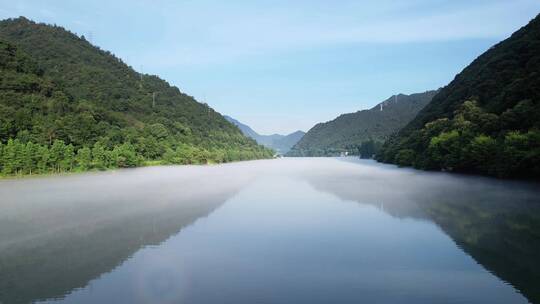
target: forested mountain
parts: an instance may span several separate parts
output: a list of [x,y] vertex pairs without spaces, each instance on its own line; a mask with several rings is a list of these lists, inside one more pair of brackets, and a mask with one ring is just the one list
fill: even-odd
[[416,168],[479,173],[504,177],[540,177],[540,15],[516,32],[509,38],[495,45],[475,60],[459,74],[455,78],[448,86],[444,87],[422,111],[404,128],[394,137],[386,143],[377,157],[378,160]]
[[287,155],[294,156],[330,156],[346,151],[353,154],[360,154],[366,157],[371,157],[385,140],[392,134],[407,124],[431,99],[437,91],[428,91],[423,93],[407,95],[401,94],[393,96],[370,109],[342,115],[331,121],[315,125],[291,150]]
[[234,124],[241,130],[243,134],[253,139],[258,143],[272,149],[281,154],[286,154],[305,134],[305,132],[299,130],[294,132],[287,135],[276,134],[268,135],[260,135],[250,127],[240,122],[233,118],[228,116],[224,116],[228,121]]
[[0,22],[0,144],[0,169],[3,174],[18,174],[96,168],[135,166],[145,161],[156,161],[168,163],[205,163],[211,161],[220,162],[271,156],[271,151],[258,145],[252,140],[247,138],[234,126],[205,104],[200,103],[156,76],[139,74],[112,54],[93,46],[83,37],[79,37],[60,27],[36,23],[21,17]]

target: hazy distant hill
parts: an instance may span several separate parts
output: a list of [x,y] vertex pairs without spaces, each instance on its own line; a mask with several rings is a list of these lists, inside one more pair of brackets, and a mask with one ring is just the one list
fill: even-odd
[[233,118],[228,116],[224,116],[228,121],[236,125],[243,133],[245,135],[256,140],[260,144],[273,149],[277,152],[281,154],[285,154],[304,136],[305,132],[301,131],[300,130],[287,135],[274,134],[270,135],[260,135],[250,127],[238,121]]
[[540,17],[538,16],[526,26],[517,31],[509,38],[497,44],[476,59],[439,92],[427,106],[413,120],[385,145],[378,157],[381,161],[425,169],[439,169],[480,173],[501,176],[526,177],[540,177]]
[[170,163],[204,163],[210,161],[218,162],[270,156],[270,152],[244,136],[238,129],[205,104],[200,103],[156,76],[139,74],[112,54],[93,46],[83,37],[79,37],[61,27],[36,23],[22,17],[0,21],[0,70],[0,153],[0,169],[3,174],[23,174],[28,173],[72,170],[74,166],[82,170],[94,167],[136,166],[143,161],[164,161]]
[[363,143],[369,142],[373,145],[381,144],[384,141],[392,134],[408,123],[431,99],[436,93],[436,91],[427,91],[427,92],[409,95],[400,94],[392,97],[380,103],[371,109],[359,111],[354,113],[344,114],[331,121],[324,123],[319,123],[309,130],[303,138],[292,148],[288,155],[293,156],[325,156],[338,154],[343,151],[351,152],[357,154]]

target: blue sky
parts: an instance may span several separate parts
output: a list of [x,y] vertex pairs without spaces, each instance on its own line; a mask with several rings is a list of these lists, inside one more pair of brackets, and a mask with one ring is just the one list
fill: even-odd
[[55,0],[0,0],[0,18],[25,16],[36,21],[56,24],[92,39],[93,43],[114,53],[137,70],[158,75],[199,100],[206,102],[221,113],[229,115],[251,126],[260,133],[286,133],[301,129],[306,131],[318,122],[331,120],[340,114],[368,108],[396,93],[415,93],[444,86],[471,61],[495,43],[505,38],[540,13],[540,0],[475,1],[406,0],[348,1],[291,0],[231,1],[205,0],[164,1],[136,0],[81,1]]

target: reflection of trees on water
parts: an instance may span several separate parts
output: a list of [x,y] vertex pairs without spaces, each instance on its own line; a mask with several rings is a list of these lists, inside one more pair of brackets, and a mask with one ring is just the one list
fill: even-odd
[[[143,247],[160,243],[200,218],[208,215],[236,193],[248,179],[223,182],[217,185],[210,179],[199,179],[196,186],[183,177],[168,179],[166,183],[159,179],[153,180],[147,176],[122,185],[115,184],[111,175],[104,174],[105,181],[101,181],[96,177],[79,177],[73,182],[66,180],[67,185],[60,185],[62,180],[47,182],[43,187],[24,180],[24,189],[33,186],[37,187],[32,195],[22,194],[18,191],[1,189],[6,195],[13,194],[11,202],[2,207],[5,212],[0,217],[0,284],[0,303],[26,303],[38,300],[62,297],[74,289],[86,286],[89,281],[112,270]],[[65,191],[72,192],[73,196],[66,196]],[[46,201],[40,204],[39,195]]]
[[540,261],[538,257],[540,250],[540,206],[523,206],[514,208],[506,202],[501,203],[496,201],[477,203],[475,200],[461,203],[449,202],[438,204],[431,204],[427,210],[432,220],[436,223],[449,235],[453,238],[457,245],[470,255],[488,270],[518,289],[531,301],[536,303],[540,301]]
[[[87,286],[89,281],[117,267],[142,247],[159,244],[196,220],[209,214],[236,193],[256,176],[236,165],[232,166],[186,168],[179,170],[164,168],[149,168],[111,173],[0,183],[0,303],[21,303],[63,296],[75,289]],[[540,247],[540,192],[538,185],[463,176],[426,173],[376,165],[354,166],[332,162],[318,167],[316,162],[308,159],[273,167],[275,163],[269,163],[268,172],[305,179],[317,189],[337,196],[342,199],[372,205],[395,217],[407,217],[432,221],[453,239],[456,244],[488,270],[517,288],[532,302],[540,302],[540,262],[537,258]]]
[[540,249],[540,187],[536,184],[505,181],[476,177],[414,172],[410,170],[389,170],[380,170],[375,174],[350,171],[346,171],[330,180],[321,175],[312,175],[306,179],[318,190],[336,195],[341,199],[353,201],[364,204],[370,204],[395,217],[407,217],[430,220],[439,226],[463,250],[489,271],[493,273],[519,290],[532,302],[540,302],[540,260],[538,256]]

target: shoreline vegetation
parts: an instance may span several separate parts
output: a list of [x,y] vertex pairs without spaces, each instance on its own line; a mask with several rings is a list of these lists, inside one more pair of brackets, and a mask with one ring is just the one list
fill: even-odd
[[269,150],[256,151],[242,150],[206,150],[184,145],[179,147],[175,150],[168,149],[163,153],[163,157],[159,159],[146,159],[136,151],[135,146],[129,143],[116,146],[111,150],[98,142],[91,147],[83,147],[76,151],[72,144],[66,145],[62,140],[55,140],[51,146],[35,144],[31,142],[24,143],[18,139],[11,139],[5,144],[0,143],[0,178],[35,176],[43,176],[70,173],[80,173],[94,171],[101,171],[125,168],[130,168],[161,165],[206,165],[258,159],[267,159],[273,156]]
[[23,179],[37,178],[46,177],[59,177],[93,173],[114,172],[115,170],[132,169],[151,167],[174,166],[211,166],[229,164],[238,162],[273,159],[274,158],[262,158],[258,159],[248,159],[217,163],[219,162],[209,161],[206,163],[175,164],[163,162],[159,160],[153,160],[143,161],[139,166],[133,167],[112,167],[99,169],[97,168],[89,169],[84,171],[80,170],[76,170],[56,172],[35,173],[29,174],[20,174],[6,175],[0,174],[0,181],[5,181]]

